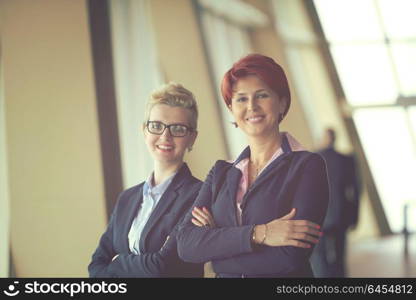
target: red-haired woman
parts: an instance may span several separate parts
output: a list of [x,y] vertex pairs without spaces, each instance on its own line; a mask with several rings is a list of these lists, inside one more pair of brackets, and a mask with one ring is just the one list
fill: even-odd
[[192,210],[182,224],[177,237],[179,255],[183,260],[196,263],[211,261],[217,277],[313,277],[309,261],[311,253],[321,234],[319,230],[325,215],[329,196],[326,169],[323,159],[317,154],[306,151],[290,134],[279,131],[279,125],[288,112],[290,105],[290,92],[286,76],[282,68],[271,58],[257,54],[251,54],[239,60],[225,75],[222,82],[222,94],[226,104],[235,119],[235,125],[246,134],[249,145],[234,162],[218,161],[211,170],[202,187]]

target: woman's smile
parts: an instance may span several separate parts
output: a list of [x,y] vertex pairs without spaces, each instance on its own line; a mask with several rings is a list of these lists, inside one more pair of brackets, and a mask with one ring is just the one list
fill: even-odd
[[256,116],[251,116],[247,118],[246,119],[247,122],[257,124],[255,123],[259,123],[263,121],[265,117],[264,115],[254,115]]

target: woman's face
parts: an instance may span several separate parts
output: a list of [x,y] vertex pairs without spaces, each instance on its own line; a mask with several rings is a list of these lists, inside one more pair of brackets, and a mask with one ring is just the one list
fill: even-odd
[[[144,128],[145,143],[154,160],[164,164],[176,164],[182,162],[186,149],[192,146],[197,136],[197,131],[188,132],[184,137],[175,137],[171,135],[168,128],[165,129],[161,135],[153,134],[149,132],[147,128]],[[157,121],[166,125],[177,124],[185,125],[190,127],[191,113],[188,109],[180,107],[173,107],[163,104],[156,104],[151,110],[149,118],[149,121]]]
[[239,128],[241,128],[248,136],[265,136],[274,133],[278,130],[279,116],[281,114],[285,111],[286,105],[286,100],[280,97],[272,90],[258,77],[254,75],[249,75],[238,80],[233,87],[233,92],[231,104],[229,107]]

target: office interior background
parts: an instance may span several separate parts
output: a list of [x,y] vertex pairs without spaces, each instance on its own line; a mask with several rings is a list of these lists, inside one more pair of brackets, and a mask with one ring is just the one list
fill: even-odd
[[199,135],[193,151],[185,157],[195,176],[203,180],[216,159],[234,159],[246,144],[244,137],[231,125],[232,117],[223,104],[218,90],[222,76],[240,56],[255,52],[273,57],[286,71],[292,91],[292,106],[282,126],[312,151],[319,150],[325,128],[333,127],[338,135],[336,147],[340,152],[357,155],[362,187],[358,226],[348,233],[348,272],[350,277],[416,277],[416,241],[413,233],[416,229],[416,18],[416,1],[411,0],[37,0],[0,0],[0,277],[86,277],[88,264],[106,225],[119,192],[144,180],[152,170],[152,162],[145,148],[141,128],[144,107],[151,91],[163,83],[176,81],[193,91],[199,106]]

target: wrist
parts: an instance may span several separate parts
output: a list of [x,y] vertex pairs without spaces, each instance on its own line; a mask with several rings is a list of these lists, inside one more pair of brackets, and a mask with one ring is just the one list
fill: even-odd
[[263,225],[255,225],[253,229],[252,238],[252,242],[256,244],[264,244],[265,241],[267,236],[267,225],[265,224],[261,224]]

